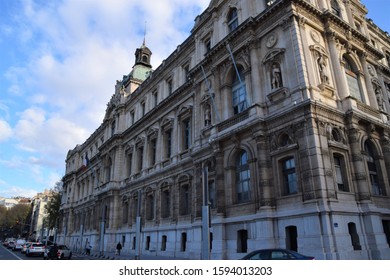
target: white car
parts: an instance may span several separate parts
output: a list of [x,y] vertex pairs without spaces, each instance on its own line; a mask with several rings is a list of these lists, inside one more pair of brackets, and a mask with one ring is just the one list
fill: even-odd
[[14,251],[21,250],[23,246],[26,242],[26,240],[24,239],[19,239],[15,242],[15,246],[11,249]]
[[27,248],[26,252],[26,256],[35,256],[33,255],[43,256],[45,249],[45,245],[41,243],[33,242],[33,244],[32,242],[28,248]]
[[30,246],[31,242],[27,242],[22,246],[21,251],[22,254],[26,254],[27,248]]

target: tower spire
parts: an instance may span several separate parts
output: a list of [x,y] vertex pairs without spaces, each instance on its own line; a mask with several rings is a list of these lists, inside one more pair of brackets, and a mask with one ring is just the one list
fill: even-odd
[[145,21],[144,30],[144,32],[143,45],[141,46],[145,47],[146,45],[146,27],[147,21]]

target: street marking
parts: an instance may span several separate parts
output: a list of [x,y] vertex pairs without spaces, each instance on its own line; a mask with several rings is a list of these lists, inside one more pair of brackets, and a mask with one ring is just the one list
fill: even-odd
[[8,252],[17,258],[17,259],[22,260],[24,260],[18,256],[11,251]]

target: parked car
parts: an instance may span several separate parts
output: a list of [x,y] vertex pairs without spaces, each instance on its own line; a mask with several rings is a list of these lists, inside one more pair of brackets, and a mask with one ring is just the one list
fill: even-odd
[[23,246],[26,242],[26,240],[24,239],[19,239],[15,242],[15,246],[11,249],[14,251],[21,250]]
[[3,243],[3,246],[7,248],[8,248],[9,241],[10,242],[14,242],[15,240],[15,238],[6,238]]
[[256,250],[251,252],[242,258],[244,260],[314,260],[315,258],[311,256],[307,256],[303,255],[291,250],[283,249],[264,249],[260,250]]
[[34,255],[43,256],[45,248],[45,245],[41,243],[34,242],[29,245],[31,246],[28,246],[26,252],[26,256],[32,256]]
[[47,246],[44,252],[43,258],[46,260],[49,259],[71,259],[72,255],[72,253],[70,249],[65,245],[60,245],[54,246],[56,245],[49,245],[51,246]]
[[21,249],[21,253],[24,254],[26,253],[27,249],[31,244],[31,242],[28,242],[24,243],[24,244]]
[[10,241],[7,246],[7,248],[12,250],[15,246],[16,241]]
[[58,250],[57,255],[58,259],[63,259],[68,258],[66,259],[71,259],[72,255],[72,253],[70,249],[65,245],[58,245]]
[[44,260],[53,259],[55,258],[53,257],[57,257],[56,251],[54,255],[53,248],[55,246],[51,245],[48,245],[50,246],[46,246],[44,251],[43,258]]

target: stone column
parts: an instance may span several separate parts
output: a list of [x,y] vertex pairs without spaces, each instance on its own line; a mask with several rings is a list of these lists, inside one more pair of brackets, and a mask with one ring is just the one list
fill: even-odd
[[342,102],[347,96],[348,98],[349,94],[348,87],[344,78],[345,74],[343,68],[341,67],[339,53],[336,43],[336,37],[334,33],[332,32],[328,32],[327,35],[327,41],[329,46],[330,58],[334,71],[335,82],[337,87],[337,92],[340,99]]
[[259,69],[260,65],[259,61],[257,41],[252,41],[254,42],[251,42],[249,47],[250,51],[251,75],[252,87],[252,102],[255,103],[260,104],[265,103],[265,95],[261,93],[262,86],[261,85],[261,77]]
[[351,125],[348,130],[348,134],[351,151],[351,157],[353,166],[352,173],[353,179],[355,183],[356,187],[357,195],[357,199],[361,201],[364,200],[370,200],[369,184],[366,172],[364,160],[364,156],[362,155],[359,140],[358,129]]
[[369,72],[367,63],[366,59],[367,55],[366,53],[362,53],[364,54],[360,55],[360,61],[361,61],[364,73],[364,78],[367,90],[368,91],[366,91],[369,103],[369,105],[370,105],[375,108],[378,109],[378,106],[375,93],[371,80],[371,76]]
[[268,143],[266,137],[261,135],[256,137],[257,149],[258,158],[259,180],[259,207],[267,207],[274,206],[275,202],[273,191],[272,192],[274,182],[272,180],[273,173],[271,160],[270,159]]
[[215,166],[215,173],[216,171],[215,182],[216,199],[217,213],[220,214],[225,214],[226,206],[226,190],[227,186],[225,184],[224,176],[225,172],[224,168],[223,155],[222,151],[219,150],[219,144],[217,143],[215,144],[214,145],[214,153],[216,165]]
[[351,9],[350,0],[344,0],[344,2],[345,6],[348,19],[348,22],[351,24],[349,25],[355,26],[354,23],[354,21]]
[[[384,177],[390,178],[390,136],[388,135],[383,135],[381,141],[382,150],[383,154],[384,161],[386,173]],[[390,193],[389,186],[390,188],[389,184],[388,186],[385,182],[384,186],[386,189],[386,194],[388,194]],[[387,182],[389,181],[387,180],[383,180]],[[386,186],[386,184],[387,185],[387,189]]]

